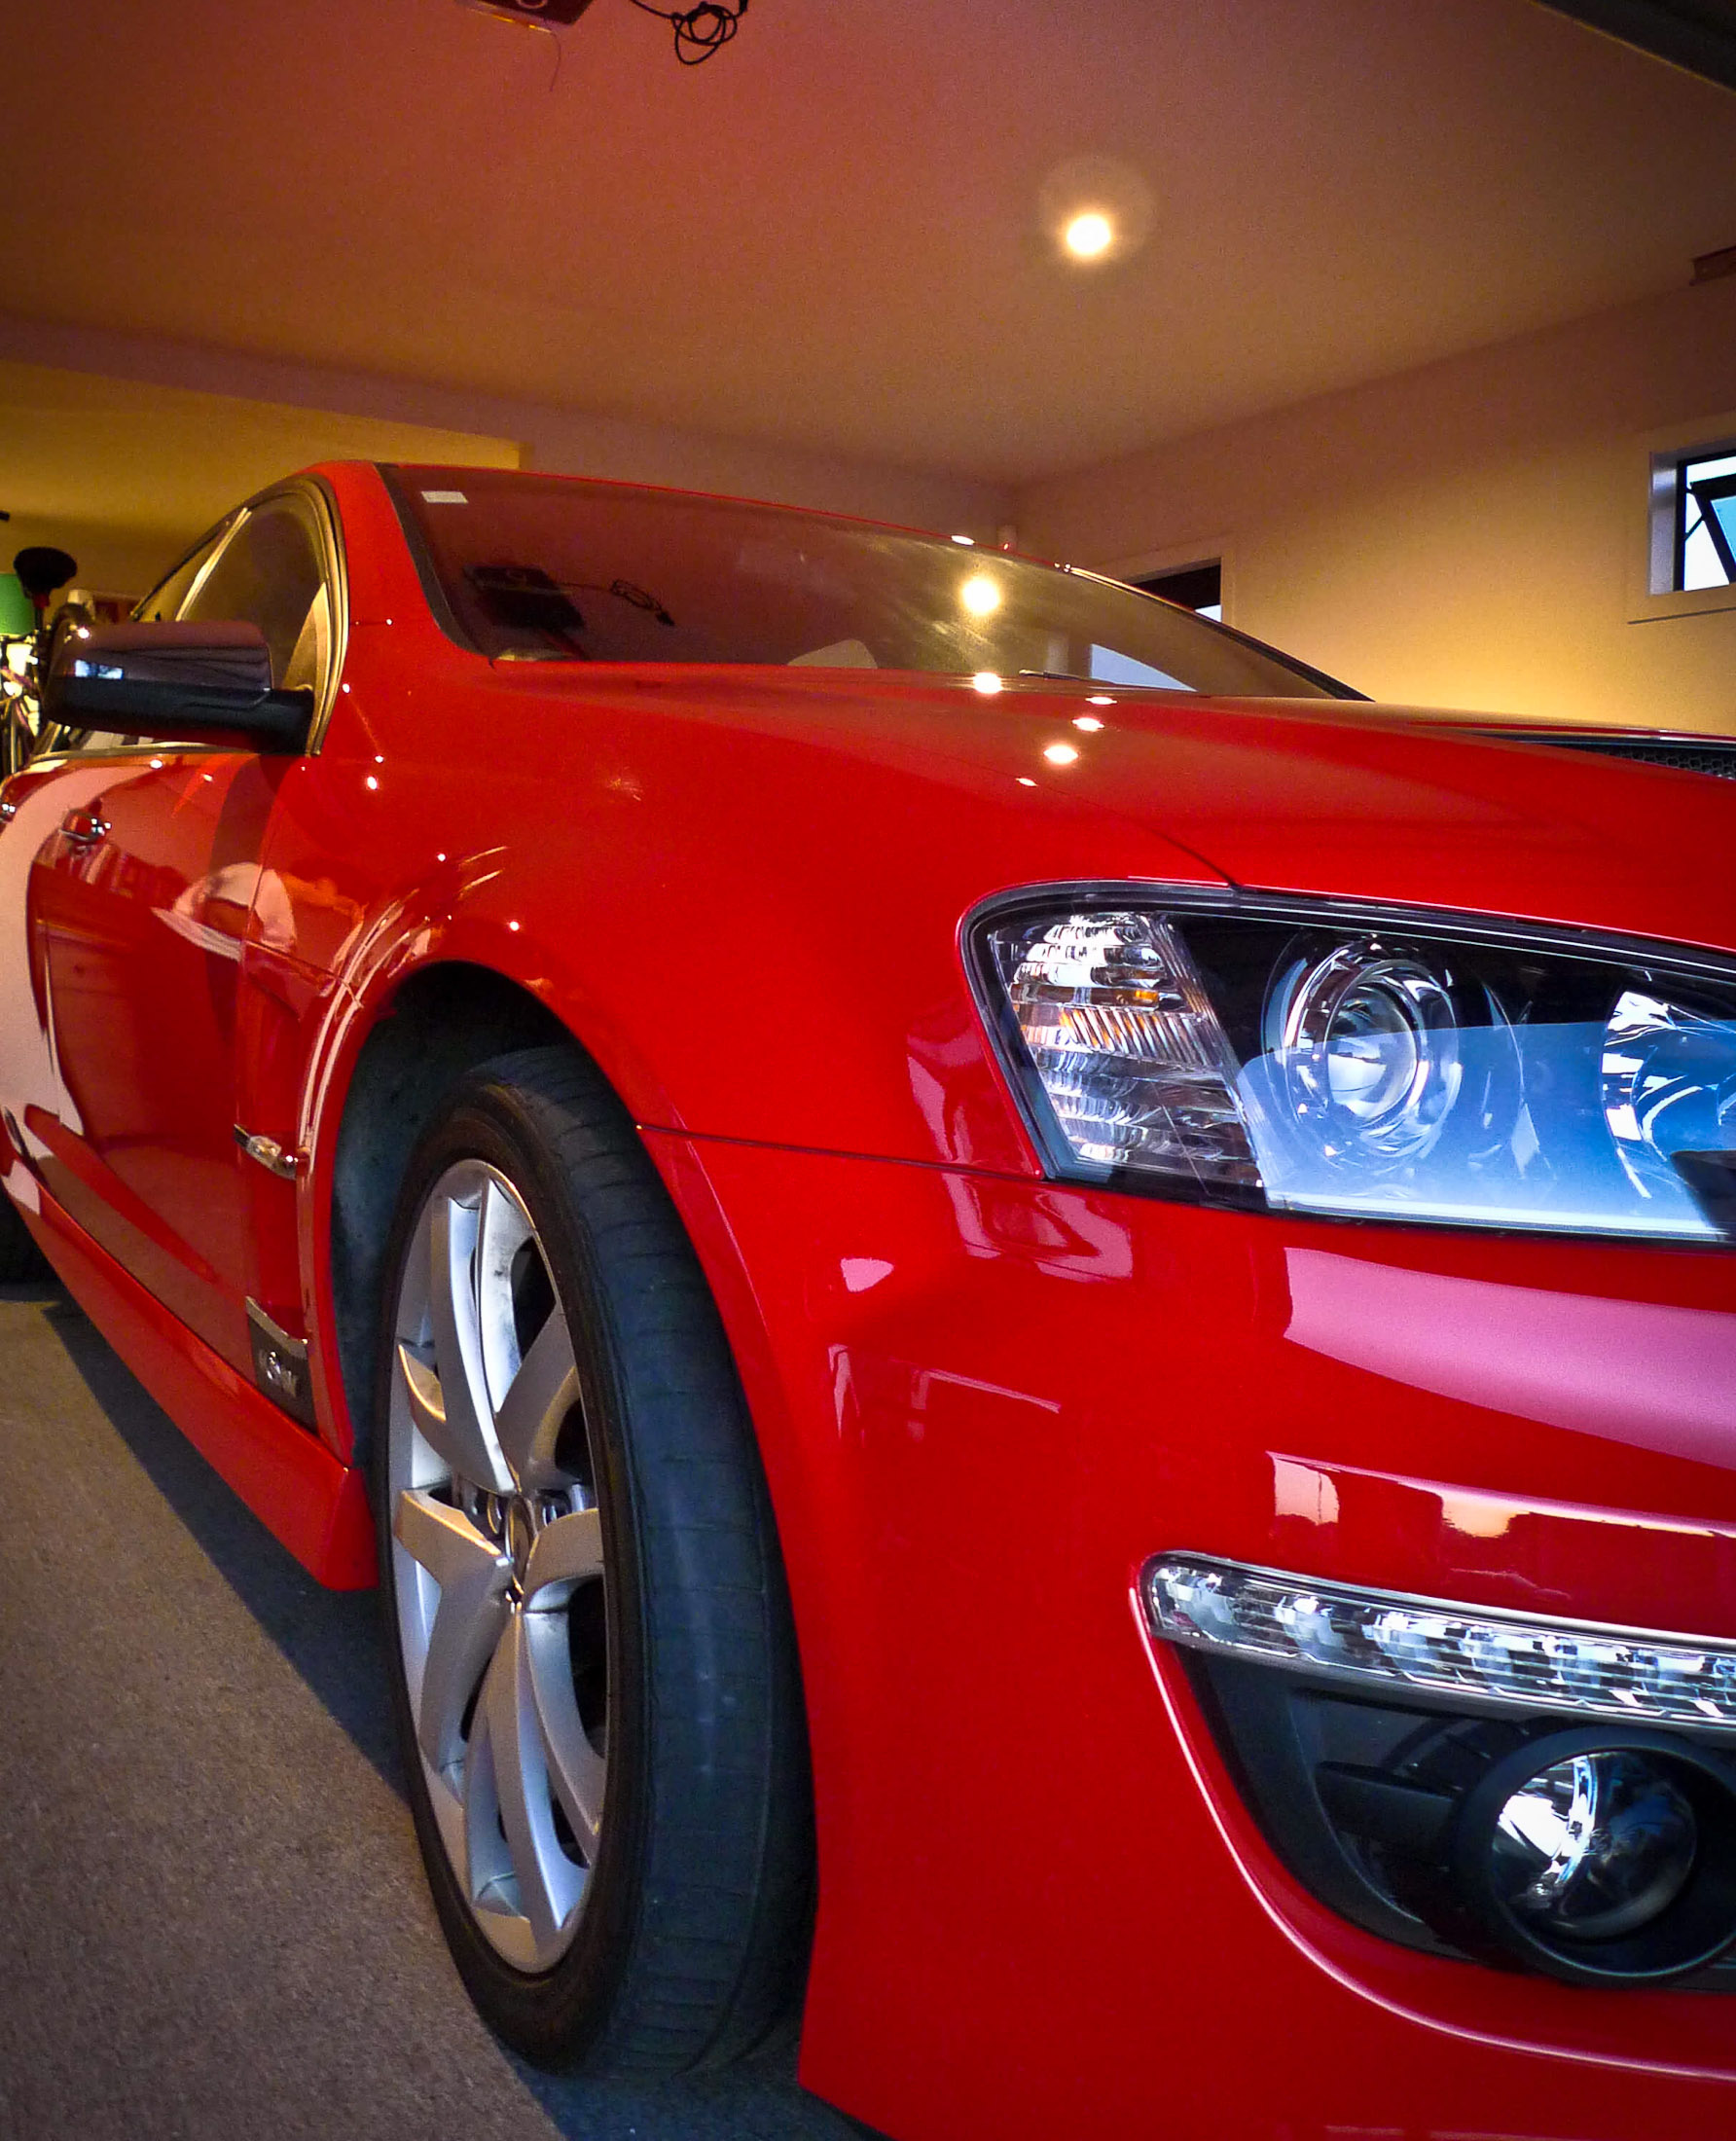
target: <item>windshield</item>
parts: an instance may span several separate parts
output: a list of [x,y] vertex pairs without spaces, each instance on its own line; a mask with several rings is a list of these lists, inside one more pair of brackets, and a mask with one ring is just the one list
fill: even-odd
[[1057,677],[1233,696],[1356,696],[1243,636],[1121,584],[972,547],[829,517],[668,491],[494,470],[416,467],[385,470],[443,626],[489,658],[692,664],[760,664]]

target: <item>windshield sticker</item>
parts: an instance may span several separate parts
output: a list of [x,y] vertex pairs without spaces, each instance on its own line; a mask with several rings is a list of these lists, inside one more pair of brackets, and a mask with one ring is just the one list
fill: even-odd
[[462,491],[450,490],[424,490],[420,492],[424,501],[433,504],[452,504],[463,505],[468,503],[466,494]]

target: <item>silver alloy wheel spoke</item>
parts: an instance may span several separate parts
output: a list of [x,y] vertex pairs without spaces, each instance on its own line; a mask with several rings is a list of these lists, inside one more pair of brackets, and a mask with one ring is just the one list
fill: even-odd
[[[573,1582],[602,1576],[603,1566],[600,1510],[587,1507],[560,1517],[540,1531],[529,1554],[524,1588],[527,1610],[545,1612],[565,1606]],[[553,1586],[567,1586],[557,1593]]]
[[[606,1789],[608,1588],[601,1519],[585,1484],[594,1474],[572,1335],[527,1211],[511,1182],[478,1159],[449,1167],[423,1201],[399,1287],[388,1448],[399,1632],[419,1757],[445,1848],[481,1930],[507,1963],[525,1972],[549,1970],[571,1944],[600,1843]],[[580,1684],[599,1694],[604,1708],[589,1731],[580,1708]],[[599,1612],[570,1613],[575,1592],[595,1585]]]
[[435,1197],[428,1235],[429,1307],[441,1402],[437,1420],[438,1436],[420,1428],[457,1475],[501,1493],[511,1492],[512,1478],[494,1435],[484,1368],[481,1305],[478,1298],[480,1213],[450,1197]]
[[413,1691],[418,1740],[427,1760],[437,1770],[445,1770],[462,1755],[462,1724],[472,1694],[498,1643],[509,1610],[506,1595],[514,1574],[510,1560],[458,1511],[408,1490],[397,1498],[393,1536],[440,1586],[417,1686]]
[[516,1881],[520,1910],[528,1920],[539,1957],[553,1948],[583,1890],[584,1872],[563,1852],[554,1826],[548,1768],[536,1707],[523,1616],[514,1615],[490,1665],[479,1708],[486,1717],[488,1748],[492,1763],[495,1799]]
[[521,1622],[531,1693],[549,1780],[564,1812],[575,1841],[588,1869],[596,1863],[603,1810],[606,1763],[585,1733],[573,1690],[569,1652],[557,1615],[526,1613]]
[[579,1384],[571,1338],[562,1317],[551,1315],[524,1355],[502,1398],[494,1423],[497,1444],[521,1486],[528,1488],[550,1487],[562,1477],[556,1463],[559,1435],[569,1412],[579,1399]]

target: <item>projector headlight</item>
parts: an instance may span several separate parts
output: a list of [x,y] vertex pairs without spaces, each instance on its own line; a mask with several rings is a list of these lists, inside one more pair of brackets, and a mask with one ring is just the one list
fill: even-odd
[[1315,903],[1125,887],[1076,888],[996,903],[974,919],[967,936],[980,995],[1052,1170],[1062,1176],[1243,1208],[1717,1242],[1736,1238],[1736,962],[1673,947],[1588,943],[1572,932]]

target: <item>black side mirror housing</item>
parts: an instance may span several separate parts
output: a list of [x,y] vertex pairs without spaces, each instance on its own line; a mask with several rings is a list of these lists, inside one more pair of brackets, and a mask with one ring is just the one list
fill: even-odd
[[314,708],[312,691],[272,689],[269,647],[259,627],[246,623],[170,622],[94,628],[69,635],[58,651],[43,691],[44,718],[73,727],[164,743],[238,742],[247,748],[295,754],[304,749]]

